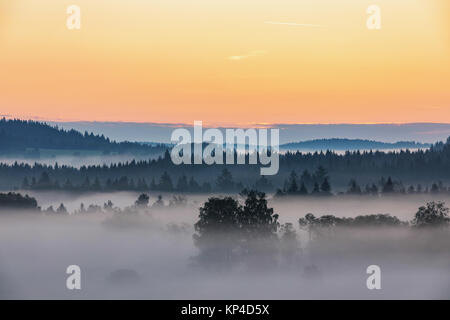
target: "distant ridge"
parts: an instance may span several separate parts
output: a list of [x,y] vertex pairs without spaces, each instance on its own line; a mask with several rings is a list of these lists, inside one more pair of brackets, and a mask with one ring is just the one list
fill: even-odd
[[166,145],[157,144],[145,145],[141,143],[124,141],[125,142],[116,142],[111,140],[103,135],[90,133],[86,131],[82,133],[73,129],[66,130],[56,126],[51,126],[46,123],[34,121],[18,120],[8,120],[3,117],[0,121],[0,155],[15,154],[24,154],[28,156],[38,156],[40,150],[44,149],[65,150],[73,150],[77,152],[81,150],[92,151],[103,154],[108,154],[112,153],[121,154],[147,154],[162,153],[166,150]]
[[399,149],[411,149],[428,148],[432,145],[428,143],[420,143],[412,141],[401,141],[393,143],[359,139],[349,139],[333,138],[331,139],[319,139],[295,142],[284,144],[280,146],[280,150],[286,151],[305,150],[311,151],[312,150],[334,150],[343,151],[350,150],[348,151],[357,150],[376,150]]
[[[117,154],[162,154],[166,149],[171,147],[171,144],[151,142],[132,142],[126,141],[120,142],[116,142],[101,134],[88,133],[86,130],[84,133],[73,129],[64,129],[56,125],[52,126],[46,123],[34,121],[18,120],[8,120],[4,118],[0,120],[0,154],[24,154],[32,156],[41,149],[73,150],[77,151],[82,150],[89,150],[104,154],[116,153]],[[324,138],[322,139],[317,139],[286,143],[280,145],[280,151],[309,151],[332,150],[339,151],[350,150],[377,150],[410,149],[428,148],[433,144],[427,143],[420,143],[412,141],[386,142],[364,139],[332,138]]]
[[[274,124],[270,127],[280,129],[280,144],[285,144],[300,141],[307,141],[317,139],[330,139],[335,138],[352,139],[373,140],[394,143],[398,141],[416,141],[424,143],[433,143],[446,140],[450,134],[450,123],[407,123],[403,124]],[[163,143],[171,143],[170,138],[174,128],[185,128],[191,131],[193,123],[185,124],[172,124],[116,122],[88,122],[49,122],[67,130],[74,129],[81,132],[87,131],[96,134],[103,134],[113,140],[118,141],[147,141]],[[218,127],[219,130],[224,130],[229,127]]]

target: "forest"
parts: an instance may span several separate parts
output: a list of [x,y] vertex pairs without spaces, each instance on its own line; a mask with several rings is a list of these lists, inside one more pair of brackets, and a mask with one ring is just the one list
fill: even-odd
[[[322,170],[326,171],[327,183],[333,186],[333,193],[344,192],[353,180],[364,190],[374,189],[374,185],[379,189],[384,187],[384,181],[391,177],[397,191],[412,191],[411,186],[417,191],[431,190],[434,186],[442,186],[450,181],[450,139],[444,143],[439,141],[427,150],[391,152],[356,151],[339,154],[330,151],[326,152],[304,153],[299,152],[280,154],[280,171],[276,176],[260,177],[258,165],[227,165],[225,171],[223,165],[173,165],[168,149],[163,155],[156,159],[138,161],[134,160],[106,165],[91,165],[78,168],[65,165],[26,164],[22,163],[0,164],[0,189],[7,190],[25,188],[53,189],[90,188],[97,190],[146,190],[175,191],[178,185],[182,191],[198,192],[208,190],[229,191],[238,192],[245,187],[254,187],[269,192],[275,192],[278,188],[283,192],[289,191],[285,181],[292,180],[293,172],[298,178],[297,182],[299,189],[303,183],[310,193],[322,185],[325,177]],[[355,186],[356,193],[359,188]],[[230,175],[233,179],[230,183]]]
[[87,132],[81,133],[75,130],[67,130],[61,129],[56,126],[50,126],[45,123],[29,120],[17,120],[19,119],[8,120],[3,117],[0,121],[0,155],[19,155],[26,156],[30,158],[39,158],[40,154],[40,149],[65,150],[74,150],[75,155],[80,150],[93,150],[98,151],[105,155],[113,153],[122,154],[143,154],[149,155],[162,152],[167,148],[163,145],[146,145],[133,142],[118,142],[112,141],[103,135],[96,135]]
[[[200,165],[173,164],[166,145],[151,145],[132,142],[114,142],[103,136],[85,132],[84,134],[74,130],[65,130],[35,121],[7,120],[3,118],[0,122],[0,153],[5,154],[18,151],[38,155],[40,150],[47,148],[73,150],[97,150],[104,154],[118,153],[147,154],[149,159],[130,160],[98,165],[83,165],[76,167],[66,164],[60,165],[56,156],[54,164],[16,162],[12,163],[0,163],[0,190],[15,190],[19,189],[85,191],[135,190],[144,191],[148,190],[190,192],[238,192],[245,188],[252,188],[280,195],[331,193],[336,194],[349,191],[353,193],[381,193],[383,190],[402,193],[447,191],[445,184],[450,183],[450,138],[445,142],[437,142],[427,149],[391,151],[387,152],[366,150],[348,151],[341,153],[331,151],[317,152],[288,152],[279,154],[280,169],[277,175],[264,177],[260,175],[260,165],[248,165],[248,159],[241,165]],[[384,186],[390,180],[388,187]]]
[[357,139],[351,139],[333,138],[331,139],[317,139],[299,142],[286,143],[280,146],[280,150],[341,150],[345,151],[350,150],[369,150],[374,149],[378,150],[393,149],[408,149],[429,148],[432,144],[424,143],[420,143],[408,141],[401,141],[394,143],[389,143],[376,141]]

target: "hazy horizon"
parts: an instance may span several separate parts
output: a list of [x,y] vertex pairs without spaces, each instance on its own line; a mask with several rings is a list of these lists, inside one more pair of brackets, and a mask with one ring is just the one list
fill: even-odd
[[[272,128],[280,128],[280,144],[307,140],[339,138],[372,140],[391,143],[401,141],[414,141],[422,143],[434,143],[440,141],[445,141],[450,135],[450,123],[432,123],[376,124],[278,124],[274,123],[266,126]],[[131,141],[150,142],[169,143],[172,131],[176,128],[182,127],[191,130],[194,124],[168,123],[109,122],[85,121],[66,122],[48,121],[46,122],[52,125],[57,125],[61,128],[66,129],[74,129],[82,132],[87,131],[96,134],[103,134],[113,140],[120,141]],[[231,126],[220,126],[217,128],[236,128]],[[255,125],[255,127],[261,127],[261,125]],[[211,127],[206,124],[205,127]]]

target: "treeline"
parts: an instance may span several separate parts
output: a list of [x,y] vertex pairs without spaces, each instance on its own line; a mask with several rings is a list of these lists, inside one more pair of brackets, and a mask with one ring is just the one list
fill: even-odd
[[[207,182],[200,183],[192,176],[181,175],[175,182],[167,172],[163,172],[158,179],[153,178],[149,181],[145,178],[139,178],[135,180],[126,176],[113,179],[108,178],[103,182],[98,177],[92,178],[86,177],[82,183],[78,184],[73,183],[69,178],[62,182],[50,178],[49,174],[45,171],[38,177],[24,178],[19,189],[26,190],[55,190],[85,192],[118,191],[151,191],[185,193],[208,193],[213,192],[232,193],[245,188],[259,190],[272,193],[275,189],[272,183],[263,175],[253,185],[246,185],[236,181],[230,171],[225,168],[214,180],[211,176],[211,183]],[[392,194],[450,194],[450,185],[448,188],[442,181],[434,182],[431,186],[419,184],[406,186],[400,181],[394,180],[390,177],[386,178],[382,177],[375,183],[368,183],[363,187],[354,179],[350,179],[346,191],[333,191],[328,172],[324,167],[320,166],[312,173],[305,169],[299,177],[294,169],[284,182],[282,187],[276,188],[275,198],[302,196],[363,195],[370,195],[375,196]]]
[[360,186],[356,179],[351,178],[345,191],[340,191],[333,193],[332,188],[327,170],[320,165],[317,170],[311,174],[308,170],[304,170],[299,178],[297,174],[293,169],[288,179],[285,180],[283,188],[276,189],[276,197],[289,196],[320,195],[320,196],[341,195],[375,195],[373,196],[392,194],[450,194],[450,186],[447,187],[442,181],[432,183],[431,186],[419,184],[406,186],[400,181],[394,180],[390,177],[386,178],[382,176],[376,183],[368,183],[364,186]]
[[410,149],[427,148],[431,146],[431,144],[425,143],[418,143],[414,141],[401,141],[393,143],[382,142],[370,140],[354,139],[349,139],[334,138],[330,139],[317,139],[305,141],[288,143],[280,146],[281,150],[357,150],[363,150],[402,149]]
[[[298,236],[292,223],[279,224],[278,215],[268,206],[265,194],[251,189],[240,194],[244,197],[243,205],[235,198],[227,197],[220,198],[214,197],[210,198],[200,209],[198,220],[195,226],[194,242],[200,250],[200,254],[195,258],[204,266],[217,268],[228,269],[235,264],[244,264],[254,267],[277,265],[280,261],[290,264],[295,263],[301,252]],[[310,240],[326,235],[330,236],[338,228],[378,228],[382,227],[443,228],[450,226],[449,210],[443,202],[429,202],[424,206],[420,207],[411,222],[404,222],[394,216],[385,214],[358,216],[354,218],[344,218],[328,215],[317,218],[311,213],[299,219],[299,228],[308,231]]]
[[[360,186],[364,191],[367,184],[371,186],[382,177],[392,177],[393,181],[402,182],[407,190],[413,183],[415,190],[420,183],[425,190],[427,185],[431,185],[437,181],[450,182],[450,139],[445,143],[437,143],[428,150],[394,152],[347,152],[341,155],[333,152],[320,152],[304,154],[299,152],[280,154],[279,174],[273,176],[261,177],[259,165],[226,165],[227,169],[234,179],[232,184],[224,188],[238,193],[243,187],[256,187],[261,190],[273,192],[277,189],[289,193],[288,188],[284,188],[285,181],[290,179],[293,170],[300,175],[299,180],[306,171],[312,176],[316,173],[319,167],[326,169],[328,176],[328,184],[333,184],[334,193],[341,192],[347,189],[349,181],[352,177],[356,177]],[[12,165],[0,164],[0,189],[20,188],[25,178],[31,183],[32,178],[38,180],[45,171],[52,182],[62,187],[68,179],[73,186],[81,186],[88,178],[91,184],[97,179],[103,188],[107,185],[108,180],[112,183],[125,177],[136,185],[139,179],[144,179],[148,187],[154,179],[156,185],[164,172],[169,175],[175,188],[179,179],[184,176],[195,177],[196,182],[201,186],[208,182],[214,190],[217,177],[223,173],[224,165],[176,165],[172,163],[169,151],[157,159],[145,161],[131,161],[109,165],[85,166],[78,168],[56,164],[52,166],[39,164],[31,165],[16,163]],[[321,177],[312,177],[312,184],[308,184],[307,175],[302,178],[309,193],[322,189],[326,193],[327,185]],[[297,187],[302,190],[300,179]]]
[[50,206],[40,211],[46,215],[58,215],[58,216],[71,214],[75,215],[92,214],[114,214],[119,217],[124,214],[128,216],[132,214],[138,215],[139,214],[151,214],[152,210],[159,209],[157,210],[183,207],[187,206],[187,199],[183,196],[173,196],[166,202],[160,194],[152,204],[150,204],[150,198],[146,193],[142,193],[133,204],[122,209],[114,205],[114,203],[110,200],[106,201],[103,206],[95,204],[86,205],[82,202],[79,208],[71,213],[70,214],[63,203],[56,207]]
[[118,214],[122,213],[126,214],[133,213],[151,213],[151,210],[156,209],[183,207],[187,205],[187,199],[185,196],[175,195],[165,201],[161,195],[158,195],[157,199],[150,205],[150,197],[145,193],[140,194],[136,201],[133,204],[122,209],[114,205],[111,200],[106,201],[103,206],[92,204],[86,206],[81,202],[79,209],[72,212],[69,212],[63,202],[56,207],[50,206],[46,208],[41,208],[35,198],[27,195],[23,195],[19,193],[10,192],[8,193],[0,193],[0,213],[6,213],[13,214],[17,212],[36,213],[41,213],[45,215],[50,215],[54,214],[59,215],[68,215],[72,214],[76,215],[80,214],[111,213]]
[[390,227],[412,227],[416,228],[439,227],[446,227],[450,226],[449,208],[445,206],[445,202],[429,202],[424,206],[419,207],[411,221],[402,221],[398,218],[389,214],[380,214],[357,216],[355,218],[337,217],[333,215],[326,215],[319,217],[315,217],[311,212],[298,220],[300,229],[307,230],[309,234],[310,239],[327,235],[336,228],[359,228]]
[[0,121],[0,154],[14,154],[18,153],[26,155],[30,157],[39,157],[40,154],[39,149],[78,150],[91,150],[100,151],[105,155],[113,153],[122,154],[149,154],[163,153],[167,147],[164,144],[152,146],[131,142],[118,142],[112,141],[103,135],[96,135],[86,132],[83,134],[75,130],[66,130],[40,122],[35,121],[15,120],[7,120],[3,117]]
[[34,177],[30,178],[25,177],[21,185],[22,190],[47,190],[58,191],[56,190],[69,191],[88,192],[93,191],[97,192],[104,191],[155,191],[168,192],[191,193],[208,193],[214,190],[219,191],[231,191],[230,186],[235,187],[231,175],[226,169],[217,179],[217,183],[212,187],[210,183],[206,182],[202,184],[198,183],[193,176],[188,177],[184,175],[178,178],[176,184],[167,172],[164,172],[157,181],[153,177],[150,182],[144,178],[139,178],[135,180],[126,176],[114,179],[107,179],[104,183],[100,182],[99,178],[91,179],[87,176],[81,184],[74,184],[70,179],[66,179],[62,184],[57,180],[52,180],[47,172],[42,172],[38,180]]
[[30,197],[27,195],[24,196],[18,193],[8,192],[10,193],[0,193],[0,211],[9,210],[17,210],[36,211],[40,211],[40,207],[38,207],[38,204],[35,198]]
[[[238,231],[248,234],[252,234],[252,238],[257,238],[261,235],[275,237],[275,233],[280,226],[278,222],[279,215],[275,213],[273,209],[268,207],[266,194],[257,190],[249,190],[245,189],[238,195],[245,200],[242,206],[236,197],[210,197],[200,209],[199,220],[194,226],[198,234],[194,237],[199,245],[203,242],[208,245],[210,237],[216,236],[218,232],[225,231],[232,233]],[[441,201],[436,202],[432,201],[418,208],[412,221],[402,221],[396,217],[389,214],[380,214],[356,216],[355,218],[339,217],[332,215],[326,215],[316,218],[311,212],[298,220],[300,229],[307,229],[311,234],[325,228],[340,227],[398,227],[402,226],[423,227],[433,227],[446,226],[450,225],[449,208]],[[132,206],[122,209],[115,207],[111,200],[104,203],[103,207],[91,204],[87,207],[82,203],[79,209],[72,214],[97,213],[142,213],[151,208],[180,207],[188,205],[187,198],[183,196],[172,196],[167,205],[160,194],[154,203],[150,205],[150,197],[145,193],[141,193]],[[35,198],[17,193],[10,192],[8,193],[0,193],[0,211],[28,210],[49,213],[70,214],[62,202],[56,210],[51,206],[42,211]]]

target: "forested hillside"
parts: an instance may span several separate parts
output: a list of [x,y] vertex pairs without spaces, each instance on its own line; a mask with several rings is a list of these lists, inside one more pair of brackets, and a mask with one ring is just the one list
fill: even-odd
[[132,142],[115,142],[104,136],[86,132],[83,134],[75,130],[64,130],[57,127],[53,127],[41,122],[17,120],[8,120],[4,118],[0,120],[0,155],[11,154],[18,154],[39,157],[39,149],[66,150],[93,150],[98,151],[104,154],[116,153],[121,154],[129,153],[138,154],[152,154],[165,151],[165,145],[150,146]]
[[358,151],[339,154],[330,151],[304,154],[300,152],[281,154],[278,175],[262,177],[258,165],[173,165],[168,151],[160,158],[147,161],[135,161],[99,166],[83,166],[79,168],[58,165],[50,166],[38,164],[32,166],[24,164],[0,165],[0,188],[5,190],[21,186],[44,189],[69,189],[73,188],[99,190],[104,189],[123,190],[139,188],[145,190],[147,187],[164,191],[173,191],[179,183],[183,190],[197,191],[204,190],[237,191],[242,187],[256,186],[260,189],[283,189],[291,178],[293,171],[298,179],[297,183],[300,188],[303,181],[311,193],[317,183],[319,187],[327,180],[325,185],[330,184],[334,192],[345,189],[353,179],[361,186],[376,184],[390,177],[399,190],[405,189],[410,185],[420,185],[424,189],[435,184],[450,182],[450,139],[445,143],[437,143],[428,150],[392,152],[362,152]]
[[318,139],[298,142],[294,142],[281,145],[279,149],[284,150],[345,150],[367,150],[374,149],[372,150],[395,149],[412,149],[427,148],[431,146],[431,144],[418,143],[413,141],[402,141],[391,143],[370,140],[356,139],[346,139],[334,138],[332,139]]

